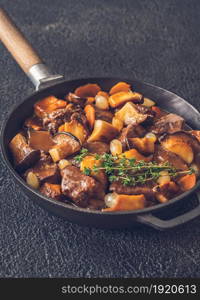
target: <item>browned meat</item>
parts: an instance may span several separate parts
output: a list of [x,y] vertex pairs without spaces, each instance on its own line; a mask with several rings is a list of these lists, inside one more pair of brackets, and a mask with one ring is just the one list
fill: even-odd
[[95,119],[98,120],[103,120],[109,123],[112,123],[113,113],[109,111],[98,109],[95,106]]
[[41,193],[46,196],[60,201],[61,199],[62,201],[63,196],[61,190],[61,186],[58,184],[45,183],[41,186],[40,191]]
[[25,127],[36,130],[42,130],[42,123],[41,118],[40,120],[37,116],[33,116],[27,119],[26,120],[24,124]]
[[28,145],[25,137],[20,133],[17,134],[17,135],[13,137],[9,144],[9,147],[12,153],[14,159],[14,163],[16,170],[20,171],[18,172],[24,171],[28,168],[35,164],[39,159],[40,157],[40,150],[35,150]]
[[166,150],[161,146],[157,144],[155,150],[153,160],[159,163],[169,162],[172,165],[176,168],[180,170],[187,170],[188,168],[187,164],[177,155],[176,154]]
[[47,153],[43,151],[41,151],[41,153],[40,160],[38,162],[48,163],[48,164],[52,163],[52,159],[49,153]]
[[123,147],[123,151],[125,151],[128,147],[129,149],[128,138],[140,137],[143,137],[145,135],[146,131],[141,125],[128,125],[127,127],[123,128],[119,137],[118,138],[121,142]]
[[61,188],[64,195],[68,197],[72,200],[79,206],[83,207],[87,207],[89,199],[90,198],[96,198],[100,199],[104,197],[104,192],[102,188],[102,185],[93,178],[84,174],[82,174],[80,170],[77,167],[73,166],[66,166],[61,172],[62,177]]
[[81,106],[85,106],[84,105],[87,100],[87,98],[83,98],[79,97],[75,94],[74,93],[70,93],[66,95],[66,100],[67,100],[72,103],[77,104]]
[[158,119],[152,127],[152,132],[156,134],[171,133],[173,133],[179,131],[183,128],[184,123],[184,119],[181,117],[175,114],[170,113]]
[[84,126],[84,127],[88,132],[88,122],[86,117],[83,111],[81,110],[78,112],[74,112],[71,116],[71,121],[74,120],[75,120]]
[[25,178],[27,173],[28,174],[30,171],[32,172],[37,176],[41,183],[45,182],[54,183],[58,183],[60,179],[60,173],[58,167],[55,163],[49,163],[46,161],[41,160],[32,168],[27,170],[25,174]]
[[153,117],[155,116],[155,112],[151,110],[151,108],[145,106],[140,104],[135,104],[136,109],[137,107],[138,112],[143,113],[141,114],[146,114]]
[[146,115],[146,118],[143,123],[144,124],[146,125],[144,126],[152,124],[153,121],[155,116],[156,115],[154,111],[147,107],[139,104],[135,104],[135,106],[139,113],[142,114]]
[[174,139],[176,139],[176,142],[183,142],[191,146],[194,151],[194,152],[199,153],[200,151],[200,143],[197,137],[189,132],[190,131],[178,131],[180,132],[176,132],[170,135],[164,135],[163,138],[160,139],[161,141],[162,142],[166,140],[167,138],[171,136]]
[[61,125],[65,122],[69,122],[71,119],[72,115],[76,113],[80,114],[83,113],[83,112],[80,106],[79,105],[69,104],[64,108],[55,110],[54,111],[47,114],[45,116],[42,120],[43,122],[43,127],[48,130],[52,133],[55,134],[57,131],[60,125]]
[[110,149],[108,144],[107,144],[103,142],[98,141],[94,142],[87,143],[83,146],[91,153],[95,153],[100,154],[108,153]]
[[43,124],[44,128],[48,130],[53,134],[55,134],[57,131],[60,125],[62,125],[68,118],[68,112],[67,108],[62,108],[64,109],[58,109],[50,113],[45,117],[43,119]]
[[109,190],[113,192],[117,192],[115,193],[120,194],[135,195],[144,194],[147,200],[154,200],[155,195],[151,187],[147,186],[126,186],[119,182],[113,182],[110,186]]

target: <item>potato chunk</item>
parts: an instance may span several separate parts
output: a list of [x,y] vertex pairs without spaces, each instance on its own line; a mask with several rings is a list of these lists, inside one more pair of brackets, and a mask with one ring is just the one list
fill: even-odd
[[131,124],[135,125],[139,124],[143,122],[147,119],[147,115],[145,114],[139,113],[136,107],[132,102],[129,102],[125,104],[119,111],[115,113],[115,116],[118,120],[119,119],[124,122],[124,124],[128,125]]
[[96,120],[94,126],[93,132],[92,133],[88,139],[87,142],[91,142],[98,141],[108,142],[111,140],[118,134],[118,130],[109,123],[105,121],[101,120]]

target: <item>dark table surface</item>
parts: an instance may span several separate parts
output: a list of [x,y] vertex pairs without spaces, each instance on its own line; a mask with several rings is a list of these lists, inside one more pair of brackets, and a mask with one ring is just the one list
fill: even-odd
[[[140,79],[158,85],[175,92],[199,108],[200,83],[200,21],[199,16],[200,4],[199,0],[120,0],[55,0],[1,0],[1,4],[5,7],[51,68],[69,79],[93,76],[122,76]],[[0,277],[200,277],[200,218],[169,232],[158,232],[147,227],[129,230],[101,230],[74,225],[58,217],[53,216],[29,200],[15,183],[1,160],[0,169]],[[13,105],[33,91],[33,87],[2,45],[0,45],[0,117],[2,122]]]

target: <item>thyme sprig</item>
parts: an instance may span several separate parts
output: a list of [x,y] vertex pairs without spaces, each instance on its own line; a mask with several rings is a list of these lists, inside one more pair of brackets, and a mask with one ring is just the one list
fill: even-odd
[[[97,154],[93,154],[97,163],[93,168],[85,168],[83,172],[87,175],[91,175],[92,172],[98,172],[103,169],[108,176],[109,182],[118,181],[127,186],[134,186],[137,184],[144,184],[150,181],[155,181],[161,176],[160,173],[162,171],[167,171],[169,176],[173,178],[177,177],[178,175],[185,174],[191,174],[195,172],[191,167],[189,170],[183,171],[177,169],[171,165],[167,162],[160,164],[156,162],[152,161],[153,162],[138,161],[135,159],[129,159],[124,156],[114,156],[111,154],[106,153],[101,155]],[[85,156],[87,156],[89,153],[87,149],[83,148],[80,152],[75,158],[77,162],[81,162]]]

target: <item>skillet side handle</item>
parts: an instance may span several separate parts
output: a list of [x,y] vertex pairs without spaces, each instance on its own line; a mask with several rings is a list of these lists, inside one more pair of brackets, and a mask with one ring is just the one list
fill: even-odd
[[60,75],[53,75],[42,61],[37,53],[31,45],[26,39],[5,11],[0,7],[0,39],[4,45],[8,50],[21,68],[31,80],[37,89],[50,86],[62,80],[64,78]]
[[198,203],[196,207],[189,211],[188,212],[176,217],[169,220],[163,220],[157,217],[152,214],[140,215],[137,217],[137,221],[140,223],[144,224],[159,230],[164,230],[171,229],[186,223],[200,216],[200,192],[199,190],[196,194],[198,201]]

